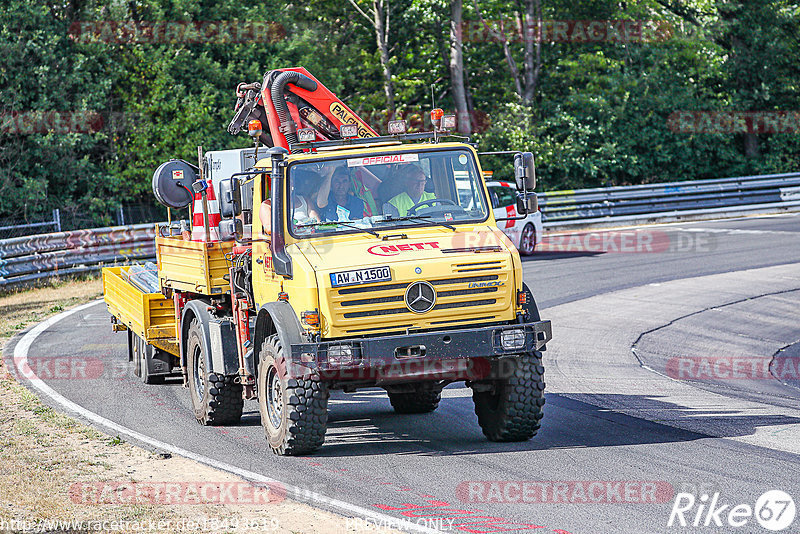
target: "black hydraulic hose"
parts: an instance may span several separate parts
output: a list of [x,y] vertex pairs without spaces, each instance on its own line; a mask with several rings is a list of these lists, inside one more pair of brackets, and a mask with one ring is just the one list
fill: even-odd
[[284,97],[285,86],[290,83],[309,91],[315,91],[318,86],[316,82],[310,78],[300,73],[293,71],[284,71],[275,78],[271,85],[270,89],[272,102],[276,110],[280,125],[280,131],[285,137],[289,146],[298,142],[296,133],[297,127],[292,118]]

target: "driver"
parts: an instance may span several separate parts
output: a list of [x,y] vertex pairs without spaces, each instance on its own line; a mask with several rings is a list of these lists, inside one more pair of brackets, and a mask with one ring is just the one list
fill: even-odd
[[406,216],[410,208],[423,201],[435,199],[437,195],[425,191],[426,177],[424,172],[418,165],[410,165],[409,171],[404,178],[404,191],[390,199],[384,206],[384,214],[399,217]]

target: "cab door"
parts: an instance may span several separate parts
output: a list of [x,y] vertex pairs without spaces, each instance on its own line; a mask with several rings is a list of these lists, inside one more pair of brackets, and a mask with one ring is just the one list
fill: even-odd
[[269,220],[265,229],[262,219],[265,213],[264,204],[268,206],[267,211],[271,209],[270,184],[270,174],[268,169],[264,174],[257,176],[254,181],[253,204],[252,246],[253,270],[253,291],[255,300],[258,305],[275,300],[277,295],[280,291],[280,277],[275,276],[270,245],[271,234],[269,230]]

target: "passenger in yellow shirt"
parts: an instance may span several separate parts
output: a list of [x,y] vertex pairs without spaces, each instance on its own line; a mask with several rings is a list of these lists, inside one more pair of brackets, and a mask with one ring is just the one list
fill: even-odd
[[437,195],[425,191],[426,177],[424,171],[419,167],[415,165],[410,165],[410,169],[404,179],[405,190],[388,201],[383,207],[384,214],[396,217],[402,217],[407,215],[410,208],[422,201],[435,199]]

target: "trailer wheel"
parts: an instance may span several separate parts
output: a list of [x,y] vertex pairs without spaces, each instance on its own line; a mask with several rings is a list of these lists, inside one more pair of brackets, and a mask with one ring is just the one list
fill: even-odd
[[441,398],[441,390],[427,390],[415,385],[415,392],[391,392],[387,391],[391,404],[396,413],[405,414],[415,414],[428,413],[434,411],[439,405]]
[[141,378],[141,358],[140,354],[141,350],[139,342],[139,337],[130,330],[128,330],[129,361],[133,361],[134,367],[133,372],[135,376]]
[[319,448],[324,442],[328,413],[327,408],[329,393],[326,383],[320,381],[318,376],[299,378],[289,378],[283,346],[276,334],[265,339],[260,350],[257,386],[261,420],[269,446],[276,455],[298,455],[311,452]]
[[200,424],[210,426],[230,425],[237,424],[241,419],[243,407],[242,386],[234,382],[232,376],[223,376],[207,371],[205,363],[205,357],[202,339],[202,326],[199,320],[193,319],[189,328],[186,347],[188,374],[188,383],[195,417]]
[[493,381],[494,391],[473,391],[473,400],[480,427],[489,440],[503,442],[524,441],[533,437],[540,428],[545,400],[544,394],[545,384],[541,352],[536,351],[518,356],[513,362],[513,369],[508,377]]
[[138,336],[139,335],[133,335],[135,350],[134,349],[135,359],[135,363],[134,374],[141,379],[143,383],[148,385],[157,384],[163,384],[165,381],[165,375],[154,375],[148,372],[150,367],[146,359],[155,357],[155,352],[159,350],[149,344]]

